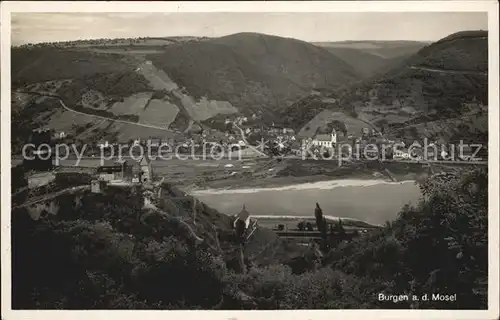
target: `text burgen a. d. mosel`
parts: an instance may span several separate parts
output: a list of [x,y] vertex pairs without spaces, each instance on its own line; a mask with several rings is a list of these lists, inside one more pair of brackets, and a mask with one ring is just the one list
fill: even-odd
[[450,302],[457,301],[457,294],[445,294],[437,293],[418,295],[409,295],[407,294],[393,295],[382,293],[378,293],[378,301],[391,301],[395,303],[406,301],[448,301]]

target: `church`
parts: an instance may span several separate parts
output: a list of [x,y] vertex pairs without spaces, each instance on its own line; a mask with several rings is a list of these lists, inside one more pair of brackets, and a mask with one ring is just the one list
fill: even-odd
[[311,142],[313,146],[321,147],[326,148],[334,148],[337,143],[337,135],[335,130],[336,129],[332,130],[331,134],[322,134],[316,133]]

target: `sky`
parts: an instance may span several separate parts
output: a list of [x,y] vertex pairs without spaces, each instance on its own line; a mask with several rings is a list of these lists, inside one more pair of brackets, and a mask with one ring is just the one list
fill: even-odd
[[455,32],[466,30],[487,30],[487,14],[479,12],[363,12],[341,13],[334,13],[13,13],[11,21],[12,35],[12,45],[31,43],[63,41],[86,39],[185,36],[196,36],[217,37],[242,32],[255,32],[298,39],[311,42],[357,40],[400,40],[435,41]]

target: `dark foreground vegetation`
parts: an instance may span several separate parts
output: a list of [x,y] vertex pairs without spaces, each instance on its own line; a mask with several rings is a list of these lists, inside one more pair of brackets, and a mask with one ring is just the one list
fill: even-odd
[[[230,218],[200,203],[195,204],[197,212],[196,223],[191,220],[194,199],[189,197],[180,202],[160,201],[160,210],[144,209],[142,191],[117,189],[103,194],[85,194],[78,197],[64,196],[57,199],[58,214],[51,214],[44,209],[39,220],[32,220],[25,208],[12,211],[13,308],[30,309],[317,309],[344,308],[418,308],[473,309],[487,308],[487,217],[487,171],[475,171],[435,176],[420,185],[425,197],[416,207],[404,207],[396,220],[364,237],[359,237],[349,243],[307,249],[293,259],[286,254],[297,249],[291,244],[284,244],[268,230],[259,227],[255,242],[245,243],[234,237]],[[377,300],[378,293],[419,295],[426,293],[457,294],[457,302],[382,302]],[[165,185],[166,196],[179,193],[178,189]],[[20,179],[13,188],[22,187],[25,183]],[[239,253],[243,268],[238,267]],[[269,251],[282,252],[271,255]]]

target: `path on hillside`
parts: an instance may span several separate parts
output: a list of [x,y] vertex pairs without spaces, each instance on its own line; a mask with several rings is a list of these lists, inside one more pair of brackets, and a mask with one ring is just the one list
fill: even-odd
[[460,74],[477,75],[488,76],[488,72],[475,71],[459,70],[445,69],[433,68],[425,67],[413,66],[409,66],[410,69],[426,71],[431,72],[449,74]]
[[23,91],[18,91],[16,92],[31,94],[48,97],[53,98],[58,100],[63,108],[70,112],[76,113],[77,114],[95,118],[98,119],[112,121],[118,123],[134,125],[143,127],[148,128],[160,130],[170,132],[176,132],[172,130],[164,127],[162,127],[134,122],[102,116],[87,113],[75,110],[67,106],[64,102],[60,96],[50,93],[45,92]]
[[[450,118],[431,120],[433,121],[428,121],[425,123],[431,123],[442,122],[444,123],[448,121],[457,120],[462,120],[468,117],[480,115],[481,111],[476,111],[478,112],[473,112],[460,115],[455,117]],[[393,133],[404,129],[422,124],[422,122],[418,122],[420,123],[412,123],[406,124],[400,127],[395,128],[385,133],[386,134],[393,134]],[[419,118],[421,116],[417,116],[406,121],[407,122],[414,120]]]

